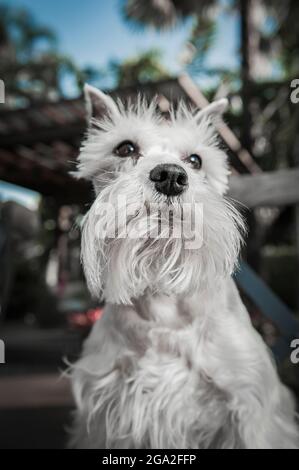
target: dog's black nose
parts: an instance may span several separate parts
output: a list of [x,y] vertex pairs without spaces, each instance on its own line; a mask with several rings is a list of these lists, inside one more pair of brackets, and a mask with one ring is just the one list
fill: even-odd
[[150,175],[150,180],[154,182],[156,190],[168,196],[173,196],[181,194],[187,187],[188,183],[188,177],[186,172],[181,166],[174,164],[159,164],[151,170]]

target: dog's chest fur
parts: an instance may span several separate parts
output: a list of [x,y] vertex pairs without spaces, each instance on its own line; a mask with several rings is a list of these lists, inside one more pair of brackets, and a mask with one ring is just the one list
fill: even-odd
[[71,446],[83,448],[281,448],[298,448],[298,431],[294,419],[294,405],[287,391],[280,383],[266,348],[261,338],[254,330],[232,279],[228,279],[220,286],[215,285],[212,292],[200,293],[182,300],[169,297],[147,297],[138,299],[132,306],[120,306],[107,304],[103,317],[95,325],[85,344],[81,359],[75,364],[73,372],[73,388],[78,409]]
[[[202,342],[202,352],[211,339],[209,331],[208,320],[202,316],[202,321],[198,321],[200,307],[197,303],[196,312],[191,311],[196,307],[185,301],[160,296],[138,299],[133,308],[125,307],[107,306],[105,316],[97,326],[86,346],[92,353],[95,368],[98,372],[99,355],[95,354],[95,339],[98,347],[100,342],[101,354],[107,361],[102,375],[94,379],[93,408],[96,406],[99,412],[91,419],[91,426],[96,426],[100,422],[99,413],[104,413],[106,421],[106,438],[108,447],[191,448],[201,448],[218,447],[218,442],[223,442],[221,435],[225,433],[227,445],[233,447],[238,438],[230,424],[230,414],[226,392],[217,387],[201,359],[198,344]],[[98,429],[98,434],[102,433],[104,429]],[[89,355],[89,365],[93,361]],[[192,316],[195,312],[197,320]]]

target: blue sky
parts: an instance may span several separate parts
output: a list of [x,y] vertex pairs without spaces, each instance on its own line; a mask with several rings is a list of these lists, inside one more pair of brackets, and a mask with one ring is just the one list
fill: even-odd
[[[78,65],[82,67],[92,65],[98,68],[104,68],[111,59],[123,59],[134,56],[140,52],[152,48],[159,48],[163,54],[163,61],[167,69],[174,74],[178,74],[182,70],[178,58],[189,35],[191,24],[191,20],[171,31],[160,33],[153,30],[135,31],[124,22],[121,13],[121,0],[8,0],[4,1],[0,0],[0,4],[7,3],[17,7],[26,7],[31,11],[38,23],[49,27],[57,34],[59,51],[73,58]],[[235,15],[221,14],[218,19],[217,36],[213,46],[207,58],[207,65],[215,67],[226,67],[235,68],[238,64],[238,23]],[[21,191],[15,187],[0,183],[0,198],[22,199],[23,194],[25,204],[29,207],[34,208],[38,200],[36,194],[25,190]],[[72,93],[72,85],[66,81],[65,86],[70,96]],[[207,84],[207,79],[203,79],[203,86]],[[112,86],[108,81],[107,87]]]
[[[150,48],[159,48],[163,53],[163,61],[168,69],[175,74],[179,73],[181,69],[178,58],[189,35],[191,24],[191,20],[173,30],[161,33],[152,30],[137,31],[124,22],[121,13],[121,0],[9,0],[10,4],[20,7],[27,7],[34,15],[38,22],[50,27],[57,33],[59,50],[75,59],[80,66],[93,65],[97,67],[103,67],[112,59],[124,59],[135,55]],[[219,67],[223,66],[234,68],[238,65],[237,49],[238,45],[238,23],[235,15],[231,14],[219,14],[216,40],[207,60],[208,65]]]

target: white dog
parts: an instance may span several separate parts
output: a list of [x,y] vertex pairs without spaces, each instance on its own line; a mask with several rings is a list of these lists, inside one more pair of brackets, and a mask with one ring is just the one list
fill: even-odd
[[85,89],[90,121],[90,126],[79,157],[78,176],[93,181],[96,198],[83,223],[82,244],[82,260],[89,289],[93,295],[106,301],[103,317],[96,323],[84,346],[82,357],[73,367],[72,380],[77,409],[71,446],[83,448],[297,448],[299,443],[294,404],[289,392],[281,383],[270,355],[262,339],[252,326],[247,312],[231,277],[237,261],[243,228],[242,220],[233,205],[224,197],[228,182],[228,170],[226,156],[218,146],[213,124],[226,108],[227,100],[221,100],[194,114],[182,105],[172,112],[169,120],[163,119],[156,110],[155,102],[148,106],[141,100],[134,106],[124,106],[89,85]]

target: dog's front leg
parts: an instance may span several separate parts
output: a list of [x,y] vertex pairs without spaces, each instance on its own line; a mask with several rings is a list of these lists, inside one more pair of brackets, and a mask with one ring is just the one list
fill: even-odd
[[77,407],[70,446],[78,448],[131,448],[135,446],[134,442],[128,436],[128,428],[131,417],[124,418],[126,410],[120,399],[126,398],[127,383],[133,373],[136,362],[143,353],[147,343],[147,333],[150,322],[141,319],[133,307],[109,305],[108,303],[101,319],[96,322],[89,337],[85,341],[81,359],[71,367],[73,392]]

